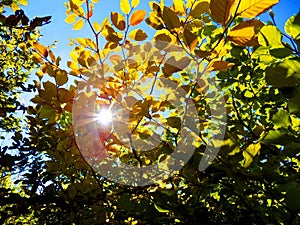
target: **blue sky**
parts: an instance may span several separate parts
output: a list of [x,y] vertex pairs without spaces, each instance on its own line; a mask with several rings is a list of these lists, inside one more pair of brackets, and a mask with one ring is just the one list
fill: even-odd
[[[70,50],[68,46],[69,38],[72,37],[92,37],[92,33],[86,26],[80,31],[72,31],[72,25],[64,23],[65,16],[65,12],[64,1],[60,0],[29,0],[28,6],[24,8],[25,13],[31,18],[35,16],[43,16],[52,15],[52,22],[42,28],[42,32],[41,32],[43,36],[40,41],[46,45],[52,44],[56,39],[58,42],[57,46],[54,51],[56,55],[60,55],[63,59],[63,61],[67,61],[69,57],[69,52]],[[277,24],[282,31],[285,23],[284,22],[292,15],[297,13],[300,9],[300,0],[281,0],[273,9],[275,16]],[[100,22],[107,16],[109,17],[111,11],[119,11],[119,0],[99,0],[95,7],[93,19]],[[150,1],[141,0],[141,5],[137,8],[149,10],[148,2]],[[268,12],[260,16],[263,21],[266,21],[270,19]],[[143,26],[147,26],[144,22]]]

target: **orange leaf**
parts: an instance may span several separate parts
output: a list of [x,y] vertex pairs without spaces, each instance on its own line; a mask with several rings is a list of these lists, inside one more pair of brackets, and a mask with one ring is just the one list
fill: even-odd
[[210,63],[206,71],[217,71],[215,70],[221,71],[225,71],[229,69],[236,64],[224,61],[218,60],[220,61],[214,61]]
[[132,14],[132,15],[130,19],[130,24],[131,26],[135,26],[142,22],[144,19],[146,14],[146,10],[138,10],[136,11]]
[[258,40],[257,34],[258,34],[260,28],[265,25],[260,21],[258,20],[249,20],[243,22],[232,28],[230,32],[228,34],[228,39],[235,43],[236,45],[243,46],[257,46],[259,45]]
[[93,14],[93,9],[91,8],[88,13],[87,15],[87,19],[91,18]]
[[279,2],[279,0],[244,0],[243,2],[242,0],[237,13],[244,17],[249,18],[253,18],[257,16],[266,11]]
[[34,42],[33,45],[36,51],[40,54],[46,58],[48,56],[48,52],[46,47],[41,44],[37,42]]
[[217,22],[222,24],[224,27],[226,23],[229,20],[232,9],[232,7],[234,4],[235,0],[211,0],[210,4],[210,8],[213,19]]

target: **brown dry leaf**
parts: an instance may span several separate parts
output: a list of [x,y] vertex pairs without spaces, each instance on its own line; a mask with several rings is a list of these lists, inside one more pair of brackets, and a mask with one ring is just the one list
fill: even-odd
[[196,47],[198,43],[198,40],[197,35],[196,35],[189,31],[189,30],[186,26],[183,33],[183,38],[185,45],[187,45],[192,52]]
[[139,29],[134,29],[136,30],[131,31],[129,35],[129,37],[133,39],[133,40],[140,41],[141,41],[145,40],[148,36],[147,35],[143,30]]
[[124,30],[126,26],[125,20],[123,16],[123,15],[117,12],[111,12],[111,20],[114,26],[118,29],[122,31]]
[[229,20],[232,10],[235,0],[211,0],[210,5],[210,10],[213,18],[216,22],[221,23],[224,27],[226,23]]
[[163,20],[168,30],[172,31],[177,29],[181,27],[180,21],[176,13],[169,8],[168,7],[164,7],[163,14]]

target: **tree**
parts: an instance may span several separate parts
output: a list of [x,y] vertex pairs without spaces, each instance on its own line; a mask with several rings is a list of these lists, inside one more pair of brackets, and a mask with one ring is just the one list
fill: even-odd
[[[271,21],[264,23],[257,18],[279,1],[209,0],[200,1],[188,0],[174,0],[170,7],[163,2],[150,2],[151,11],[146,19],[146,11],[137,8],[140,0],[120,0],[120,12],[111,12],[110,17],[98,23],[93,15],[93,9],[98,0],[86,1],[70,0],[66,5],[67,22],[73,25],[73,30],[79,30],[86,25],[92,30],[93,37],[71,39],[73,48],[67,70],[61,67],[61,58],[36,40],[31,42],[34,49],[30,57],[39,68],[35,87],[39,93],[31,100],[35,106],[27,106],[27,129],[25,133],[16,130],[11,149],[17,149],[24,158],[18,162],[22,169],[22,175],[18,182],[25,196],[6,194],[1,205],[7,208],[14,203],[15,210],[1,220],[10,223],[9,216],[30,215],[39,223],[70,224],[283,224],[298,224],[300,207],[299,176],[299,137],[300,29],[300,14],[293,16],[286,22],[284,32],[277,29],[275,14],[270,10]],[[102,124],[97,120],[99,112],[113,110],[115,123]],[[143,20],[157,32],[151,39],[140,25]],[[7,163],[9,158],[4,158],[2,162]]]

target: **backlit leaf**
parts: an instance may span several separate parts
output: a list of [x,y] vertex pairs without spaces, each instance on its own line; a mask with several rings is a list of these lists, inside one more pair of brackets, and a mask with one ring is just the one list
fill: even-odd
[[167,7],[164,7],[163,14],[163,20],[168,30],[172,31],[176,29],[179,29],[181,26],[180,21],[176,13]]
[[93,13],[93,9],[91,7],[89,11],[87,14],[86,18],[88,19],[92,17]]
[[101,26],[98,22],[94,22],[93,25],[94,28],[96,32],[100,32],[101,30]]
[[258,35],[258,41],[260,45],[264,46],[279,47],[283,47],[282,42],[281,43],[282,36],[278,28],[272,25],[266,25],[268,26],[263,26],[260,30],[259,34]]
[[235,43],[236,45],[243,46],[257,46],[259,45],[258,40],[257,33],[258,35],[259,30],[264,24],[258,20],[249,20],[241,23],[232,28],[228,34],[228,39]]
[[55,78],[57,85],[59,85],[60,86],[65,84],[66,82],[67,84],[68,79],[67,72],[64,70],[60,70],[56,72]]
[[129,0],[120,0],[120,7],[121,11],[125,14],[129,14],[131,7],[130,9],[130,5]]
[[126,26],[125,20],[122,14],[115,12],[111,12],[111,20],[113,24],[116,28],[120,30],[124,30]]
[[33,45],[36,51],[40,54],[46,58],[48,55],[48,51],[46,47],[41,44],[37,42],[34,42]]
[[261,148],[261,144],[259,143],[255,143],[257,144],[251,144],[243,151],[244,161],[244,165],[242,165],[246,168],[249,167],[252,162],[253,162],[253,158],[257,155],[258,155]]
[[183,34],[184,42],[189,48],[189,49],[193,51],[196,47],[198,43],[198,37],[196,35],[189,31],[190,30],[186,27],[184,30]]
[[207,71],[217,71],[215,70],[221,71],[225,71],[229,69],[236,64],[220,60],[219,61],[215,61],[211,62],[208,66]]
[[173,0],[173,7],[172,7],[175,12],[182,16],[185,15],[185,5],[183,0]]
[[253,18],[257,16],[266,11],[279,2],[279,0],[242,0],[238,9],[238,14],[239,14],[244,17],[249,18]]
[[25,6],[28,5],[28,1],[26,0],[19,0],[18,3]]
[[198,18],[204,13],[209,11],[210,6],[208,1],[203,0],[198,2],[193,7],[188,15],[194,18]]
[[184,68],[185,68],[190,64],[191,60],[190,58],[186,57],[184,57],[178,60],[174,59],[176,58],[172,56],[173,57],[168,58],[164,65],[163,70],[164,73],[167,77],[172,75],[173,73],[184,70]]
[[131,16],[130,19],[130,24],[131,26],[135,26],[142,22],[144,19],[146,14],[146,10],[139,10],[135,11]]
[[131,3],[133,8],[137,7],[140,3],[140,0],[132,0],[132,2]]
[[300,39],[300,11],[298,14],[291,17],[286,21],[284,28],[285,32],[295,39]]
[[75,21],[77,17],[77,15],[75,14],[70,14],[66,17],[65,22],[70,24],[75,22]]
[[163,25],[162,19],[160,17],[159,18],[155,12],[150,12],[149,16],[146,20],[146,23],[153,28],[157,30],[161,30],[164,26]]
[[129,35],[130,38],[137,41],[141,41],[145,40],[148,36],[147,35],[143,30],[139,29],[134,29],[136,30],[131,31]]
[[78,20],[73,26],[73,30],[79,30],[83,28],[84,24],[84,20],[82,19]]
[[266,69],[266,79],[267,83],[275,87],[291,87],[300,84],[300,62],[297,60],[290,59],[288,60],[283,61],[285,62],[278,63],[271,66]]
[[274,114],[272,118],[272,120],[274,124],[274,128],[276,129],[280,128],[284,128],[287,129],[291,124],[290,116],[289,115],[287,111],[285,110],[280,110]]
[[211,0],[210,5],[210,10],[213,18],[216,22],[221,23],[224,27],[226,23],[229,20],[230,16],[235,0]]

